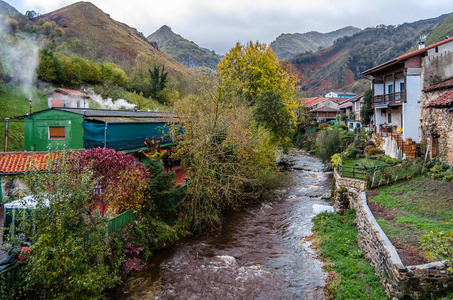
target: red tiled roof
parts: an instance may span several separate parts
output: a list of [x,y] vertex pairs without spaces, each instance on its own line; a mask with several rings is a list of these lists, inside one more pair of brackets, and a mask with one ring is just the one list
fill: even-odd
[[344,109],[345,108],[352,107],[352,102],[348,102],[346,103],[345,103],[340,106],[339,105],[339,109]]
[[47,170],[47,163],[49,158],[53,160],[62,154],[59,152],[0,152],[0,174],[21,174],[31,170],[40,171]]
[[83,93],[79,91],[75,90],[68,89],[62,88],[57,88],[45,94],[47,96],[53,93],[61,93],[66,95],[70,95],[79,97],[90,98],[90,96]]
[[450,90],[435,100],[431,101],[431,102],[424,106],[424,108],[440,108],[449,107],[453,106],[453,90]]
[[308,112],[339,112],[339,110],[337,110],[337,109],[326,106],[321,106],[323,107],[319,107],[311,110]]
[[309,107],[313,107],[313,106],[318,104],[327,100],[331,100],[334,98],[313,97],[315,98],[305,98],[301,99],[301,103],[302,103]]
[[451,38],[445,39],[441,41],[431,45],[425,47],[404,55],[398,57],[397,59],[398,61],[403,60],[416,55],[424,52],[437,46],[444,44],[448,42],[453,41],[453,37]]
[[436,43],[417,50],[403,55],[372,68],[361,73],[365,75],[370,75],[376,71],[383,69],[396,63],[400,63],[405,60],[406,60],[411,57],[421,54],[433,48],[446,43],[453,41],[453,37],[441,41]]
[[424,89],[423,90],[424,92],[428,92],[440,89],[450,88],[453,87],[453,78],[450,79],[431,86]]

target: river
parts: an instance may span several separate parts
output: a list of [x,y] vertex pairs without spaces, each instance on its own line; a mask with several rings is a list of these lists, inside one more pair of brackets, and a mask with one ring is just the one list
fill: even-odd
[[322,264],[308,243],[304,238],[310,235],[312,217],[324,210],[332,210],[332,206],[321,197],[330,192],[331,174],[323,171],[323,166],[320,159],[295,150],[288,158],[294,164],[289,170],[293,182],[289,188],[279,191],[279,195],[275,200],[227,214],[221,233],[209,236],[201,236],[185,240],[173,248],[157,252],[153,258],[153,267],[151,271],[141,275],[135,279],[136,287],[131,294],[125,295],[123,299],[302,299],[324,299],[323,288],[326,275],[322,270]]

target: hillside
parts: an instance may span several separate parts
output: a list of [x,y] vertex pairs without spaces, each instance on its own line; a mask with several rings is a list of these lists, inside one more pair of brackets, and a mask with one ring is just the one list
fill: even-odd
[[443,15],[439,17],[395,26],[380,25],[363,30],[349,37],[344,37],[338,40],[330,47],[314,53],[301,53],[288,60],[296,69],[301,80],[303,90],[307,96],[319,96],[331,90],[345,90],[360,93],[369,86],[369,82],[361,77],[363,71],[385,62],[409,51],[416,46],[420,35],[428,35],[428,41],[431,35],[436,35],[442,21],[450,15]]
[[334,41],[345,36],[350,36],[360,31],[361,29],[349,26],[332,32],[326,33],[321,33],[314,31],[305,33],[283,34],[279,36],[276,40],[271,43],[271,46],[276,53],[278,58],[281,59],[290,58],[297,54],[308,52],[314,52],[333,45]]
[[0,0],[0,14],[11,15],[16,15],[21,13],[17,10],[17,9],[10,5],[6,2],[2,0]]
[[129,62],[136,58],[139,53],[143,53],[158,65],[165,65],[165,69],[172,75],[192,75],[189,69],[177,62],[169,56],[154,48],[144,35],[137,30],[115,20],[91,3],[89,2],[78,2],[55,11],[41,16],[44,21],[55,21],[60,27],[64,28],[66,36],[68,40],[80,40],[88,51],[92,60],[109,60],[116,63]]
[[207,67],[213,69],[215,69],[220,59],[214,52],[200,47],[194,43],[173,32],[170,27],[165,25],[147,37],[149,41],[157,43],[159,49],[187,67]]

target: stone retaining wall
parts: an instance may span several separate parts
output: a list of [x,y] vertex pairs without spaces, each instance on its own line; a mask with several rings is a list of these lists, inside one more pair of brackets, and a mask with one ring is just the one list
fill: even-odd
[[[380,227],[376,221],[368,206],[365,191],[346,185],[342,184],[346,182],[338,179],[336,182],[337,188],[344,187],[348,189],[350,207],[356,209],[356,225],[358,229],[358,243],[366,258],[375,269],[375,273],[381,278],[381,284],[390,298],[407,299],[424,299],[443,295],[447,292],[453,291],[453,274],[448,272],[444,262],[435,262],[422,265],[408,266],[404,266],[395,248]],[[338,207],[337,202],[334,207]]]

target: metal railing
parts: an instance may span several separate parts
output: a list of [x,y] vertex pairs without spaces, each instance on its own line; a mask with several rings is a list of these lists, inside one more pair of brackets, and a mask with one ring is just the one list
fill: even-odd
[[396,92],[388,94],[380,95],[374,95],[373,98],[373,104],[376,105],[397,104],[401,104],[406,102],[406,95],[405,91],[400,91],[402,92]]

